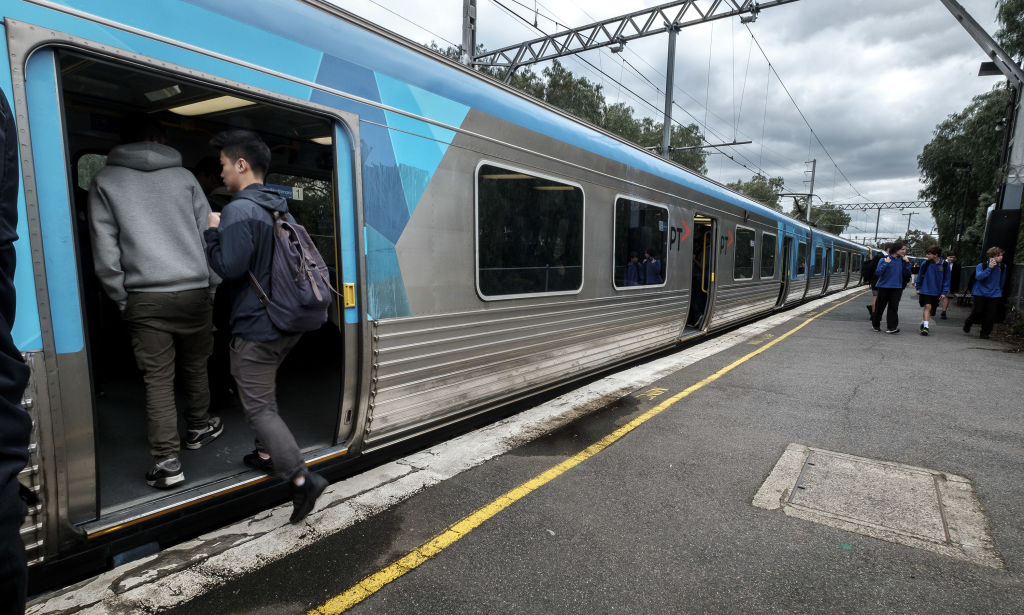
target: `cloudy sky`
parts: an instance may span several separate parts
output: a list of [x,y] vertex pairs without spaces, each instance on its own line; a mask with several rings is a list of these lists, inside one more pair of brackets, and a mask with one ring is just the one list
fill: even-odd
[[[994,87],[1002,78],[977,76],[979,63],[988,59],[939,0],[803,0],[763,10],[749,30],[734,18],[682,29],[677,40],[674,120],[699,124],[712,144],[748,140],[754,143],[721,149],[735,159],[716,153],[708,157],[708,176],[723,183],[749,179],[756,170],[784,178],[788,192],[807,192],[811,159],[818,160],[814,193],[824,200],[843,203],[915,200],[921,186],[915,160],[941,120],[963,109],[973,97]],[[478,42],[492,50],[540,36],[531,24],[548,34],[668,2],[644,0],[478,0]],[[598,49],[561,60],[571,71],[602,85],[608,103],[626,102],[638,116],[649,115],[661,122],[666,72],[667,34],[632,41],[621,55]],[[417,42],[444,47],[461,42],[462,0],[333,0],[337,5]],[[926,209],[882,211],[879,237],[896,237],[911,227],[930,233],[934,223]],[[996,30],[994,0],[959,0],[966,10],[991,34]],[[875,211],[856,213],[846,235],[870,239],[875,234]]]

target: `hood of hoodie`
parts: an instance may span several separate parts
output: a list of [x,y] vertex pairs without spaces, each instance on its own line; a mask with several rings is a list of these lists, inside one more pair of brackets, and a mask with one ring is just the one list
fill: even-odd
[[165,145],[153,142],[138,142],[113,147],[108,156],[107,165],[112,165],[126,167],[142,171],[153,171],[165,168],[182,166],[182,159],[180,153],[175,149]]
[[273,189],[257,183],[249,186],[236,193],[234,199],[246,199],[266,209],[283,213],[287,213],[288,209],[287,202],[285,198]]

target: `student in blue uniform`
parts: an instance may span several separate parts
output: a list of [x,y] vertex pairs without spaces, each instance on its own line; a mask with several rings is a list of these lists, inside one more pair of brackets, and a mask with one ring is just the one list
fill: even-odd
[[1005,275],[1005,267],[1002,263],[1004,251],[1000,248],[993,245],[986,253],[988,260],[977,265],[975,272],[975,283],[973,289],[973,309],[963,325],[964,333],[969,333],[973,323],[981,321],[981,339],[988,339],[994,324],[999,305],[1002,299],[1002,291]]
[[898,305],[904,288],[911,274],[911,264],[909,259],[906,255],[906,246],[901,242],[897,241],[890,245],[887,256],[879,261],[876,271],[876,287],[878,291],[876,308],[872,315],[872,329],[879,332],[882,313],[885,310],[887,324],[886,333],[893,334],[899,333]]
[[926,253],[927,259],[920,267],[915,286],[918,292],[919,304],[923,309],[923,318],[920,328],[920,334],[926,337],[929,333],[929,317],[934,314],[941,300],[945,300],[949,291],[950,281],[950,272],[948,264],[941,257],[941,248],[933,245]]

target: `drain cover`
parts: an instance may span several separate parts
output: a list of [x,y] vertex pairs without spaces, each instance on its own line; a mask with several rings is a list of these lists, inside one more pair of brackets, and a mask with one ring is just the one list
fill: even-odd
[[782,508],[787,515],[905,545],[924,549],[987,566],[1002,568],[1002,563],[986,530],[987,522],[970,482],[965,478],[922,468],[864,458],[791,443],[753,499],[753,506],[771,510]]

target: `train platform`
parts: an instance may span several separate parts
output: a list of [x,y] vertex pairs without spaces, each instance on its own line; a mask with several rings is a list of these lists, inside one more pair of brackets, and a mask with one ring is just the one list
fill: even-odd
[[967,309],[950,305],[950,319],[932,321],[930,336],[919,336],[920,311],[912,288],[902,298],[900,335],[872,332],[864,306],[871,294],[861,287],[816,301],[598,380],[529,410],[330,486],[317,510],[302,525],[289,526],[287,505],[30,602],[28,613],[427,613],[1024,613],[1024,404],[1021,400],[1024,356],[961,329]]

